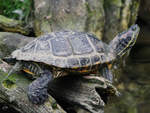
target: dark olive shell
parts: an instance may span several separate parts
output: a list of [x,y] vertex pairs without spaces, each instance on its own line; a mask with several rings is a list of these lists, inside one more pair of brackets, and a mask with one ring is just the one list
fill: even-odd
[[110,49],[107,44],[103,43],[102,41],[97,39],[94,35],[81,32],[69,31],[61,31],[57,32],[52,32],[54,33],[44,35],[32,41],[22,48],[17,50],[12,53],[12,57],[17,59],[18,60],[30,61],[41,62],[50,65],[62,68],[71,68],[86,67],[96,65],[103,63],[109,62],[113,60],[115,58],[111,52],[109,51]]

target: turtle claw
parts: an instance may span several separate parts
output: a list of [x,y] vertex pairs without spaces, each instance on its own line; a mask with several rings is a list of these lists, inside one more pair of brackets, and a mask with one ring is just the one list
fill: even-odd
[[48,88],[48,84],[52,79],[52,74],[48,71],[44,71],[39,78],[38,78],[31,83],[28,88],[28,92],[27,94],[30,101],[34,104],[43,104],[46,100],[48,98],[48,94],[47,90]]

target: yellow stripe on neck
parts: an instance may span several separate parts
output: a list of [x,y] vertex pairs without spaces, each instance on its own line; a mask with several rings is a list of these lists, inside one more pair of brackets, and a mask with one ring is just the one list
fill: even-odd
[[26,69],[23,69],[24,72],[29,73],[27,74],[36,75],[30,71]]

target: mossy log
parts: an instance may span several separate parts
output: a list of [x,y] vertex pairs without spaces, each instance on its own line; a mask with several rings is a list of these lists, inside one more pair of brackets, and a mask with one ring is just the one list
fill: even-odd
[[[43,105],[35,105],[31,103],[28,99],[27,94],[27,88],[29,84],[31,81],[22,75],[20,74],[13,74],[11,78],[3,82],[1,81],[6,77],[7,73],[2,72],[2,70],[0,70],[0,98],[0,102],[5,103],[16,109],[18,111],[22,113],[54,113],[66,113],[56,102],[50,95],[49,98]],[[2,66],[4,70],[4,65],[6,66],[3,62],[0,67]]]
[[1,29],[7,32],[13,32],[20,33],[26,35],[27,35],[31,32],[30,31],[29,27],[25,26],[25,24],[21,21],[7,18],[7,17],[0,15],[0,29]]

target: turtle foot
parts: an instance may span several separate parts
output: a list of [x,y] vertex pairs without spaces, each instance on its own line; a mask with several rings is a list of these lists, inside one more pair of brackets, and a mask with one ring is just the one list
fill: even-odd
[[48,71],[43,72],[41,75],[42,76],[38,78],[31,83],[28,88],[28,92],[27,94],[30,101],[34,104],[43,104],[48,98],[48,93],[47,91],[48,87],[48,83],[51,81],[52,77],[51,73]]
[[42,104],[47,100],[48,96],[47,89],[42,89],[38,90],[38,89],[33,91],[32,88],[34,86],[29,86],[28,97],[30,101],[34,104],[40,104],[38,105]]

